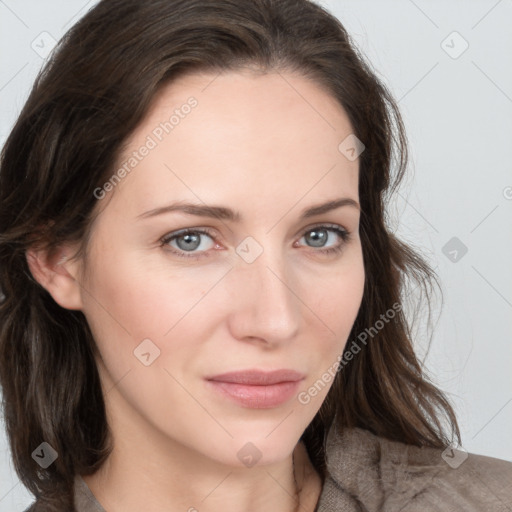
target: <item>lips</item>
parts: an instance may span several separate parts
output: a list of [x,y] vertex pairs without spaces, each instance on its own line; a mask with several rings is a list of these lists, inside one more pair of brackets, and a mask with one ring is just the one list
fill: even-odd
[[287,402],[297,393],[300,382],[306,377],[297,371],[285,369],[287,370],[262,371],[258,370],[248,370],[226,373],[206,378],[206,385],[214,391],[216,396],[234,402],[243,407],[255,409],[267,409],[279,406]]
[[304,375],[294,370],[284,369],[271,371],[253,370],[234,371],[206,378],[211,381],[249,385],[271,385],[286,382],[295,382],[303,379]]

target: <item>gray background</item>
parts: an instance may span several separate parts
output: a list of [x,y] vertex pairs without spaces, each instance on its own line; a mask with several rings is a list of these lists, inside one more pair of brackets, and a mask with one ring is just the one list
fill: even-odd
[[[511,337],[512,309],[512,68],[512,2],[508,0],[465,1],[443,0],[350,1],[332,0],[320,2],[339,17],[356,43],[368,57],[377,73],[399,101],[410,143],[411,159],[409,175],[393,201],[391,224],[399,236],[421,250],[438,274],[443,287],[444,307],[437,310],[438,318],[429,352],[425,333],[424,310],[411,314],[418,318],[417,350],[435,383],[447,392],[458,413],[465,450],[512,461],[512,443],[509,432],[512,421],[512,341]],[[28,94],[29,89],[43,61],[41,54],[50,44],[50,36],[57,40],[97,1],[73,0],[0,0],[0,145],[4,141]],[[13,472],[8,445],[0,421],[0,511],[22,511],[33,500]]]

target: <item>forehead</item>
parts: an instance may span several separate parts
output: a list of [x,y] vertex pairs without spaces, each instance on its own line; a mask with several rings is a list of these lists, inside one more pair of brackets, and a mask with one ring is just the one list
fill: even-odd
[[[337,100],[308,78],[283,72],[264,74],[237,71],[218,74],[191,74],[183,76],[162,88],[155,97],[147,115],[128,140],[116,167],[123,165],[129,171],[115,188],[114,201],[121,200],[140,210],[175,198],[217,202],[223,199],[250,204],[264,197],[271,201],[272,194],[278,193],[281,201],[290,206],[310,191],[315,197],[328,198],[348,192],[357,200],[358,161],[349,161],[337,148],[352,131],[349,119]],[[132,166],[126,165],[130,158]]]

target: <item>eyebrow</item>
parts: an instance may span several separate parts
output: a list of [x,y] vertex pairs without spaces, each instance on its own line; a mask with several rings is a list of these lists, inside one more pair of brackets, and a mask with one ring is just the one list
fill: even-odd
[[[144,219],[172,212],[182,212],[191,215],[216,218],[222,220],[226,220],[234,222],[240,222],[242,218],[241,214],[227,207],[178,202],[165,206],[156,208],[143,213],[135,217],[138,219]],[[331,211],[345,206],[349,206],[360,210],[360,206],[358,202],[351,198],[338,198],[340,199],[331,200],[327,202],[309,207],[305,209],[301,212],[300,219],[305,219]]]

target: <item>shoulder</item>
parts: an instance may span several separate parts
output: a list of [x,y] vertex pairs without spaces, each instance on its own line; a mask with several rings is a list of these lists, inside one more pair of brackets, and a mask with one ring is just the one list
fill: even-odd
[[[50,509],[49,509],[47,504],[43,503],[44,502],[40,499],[36,499],[30,506],[23,511],[24,512],[50,512]],[[51,512],[53,512],[55,508],[51,507]]]
[[[47,505],[43,504],[41,500],[40,499],[36,499],[30,506],[23,511],[24,512],[50,512],[50,510],[49,510]],[[51,512],[53,512],[53,508],[52,510]]]
[[71,511],[70,507],[61,505],[50,505],[41,498],[38,498],[26,509],[22,512],[106,512],[96,499],[91,491],[83,479],[80,475],[75,475],[73,489],[73,508]]
[[[62,507],[56,508],[55,506],[51,506],[44,502],[40,499],[36,499],[30,506],[22,512],[63,512]],[[66,512],[71,512],[70,510],[66,510]]]
[[449,448],[445,450],[413,446],[379,437],[364,429],[349,429],[339,432],[334,427],[330,430],[326,446],[327,466],[326,488],[321,497],[326,502],[339,500],[363,504],[370,511],[400,510],[404,512],[442,510],[447,512],[461,510],[474,511],[503,512],[512,510],[512,462]]

